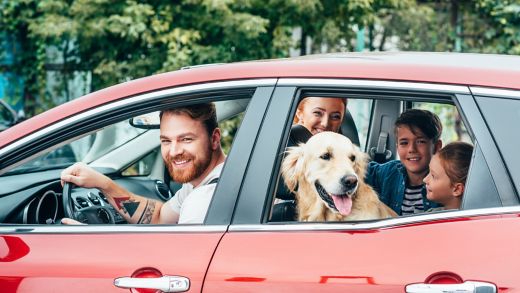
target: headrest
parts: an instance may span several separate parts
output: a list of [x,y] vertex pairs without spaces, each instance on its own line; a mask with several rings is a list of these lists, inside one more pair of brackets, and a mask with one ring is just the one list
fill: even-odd
[[[288,142],[287,147],[291,147],[299,145],[301,143],[305,143],[312,137],[312,133],[303,126],[296,124],[291,127],[291,129]],[[281,179],[276,192],[276,197],[280,199],[287,200],[294,200],[294,195],[288,189],[282,179]]]
[[340,127],[340,133],[349,138],[352,142],[358,146],[360,146],[359,134],[358,133],[354,120],[350,111],[346,111],[342,123]]
[[306,128],[302,125],[296,124],[291,127],[291,129],[288,143],[287,147],[296,146],[301,143],[305,143],[312,137],[312,133]]

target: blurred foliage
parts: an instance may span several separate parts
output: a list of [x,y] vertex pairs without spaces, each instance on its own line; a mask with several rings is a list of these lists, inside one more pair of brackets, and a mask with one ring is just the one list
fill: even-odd
[[427,110],[432,112],[436,114],[439,118],[441,122],[443,127],[441,137],[443,144],[444,145],[450,142],[457,141],[464,141],[469,143],[473,143],[465,126],[455,105],[434,103],[421,102],[417,102],[412,106],[415,108]]
[[[506,54],[520,54],[520,0],[504,0],[500,1],[490,0],[462,0],[458,1],[439,0],[435,1],[417,1],[416,5],[410,5],[393,13],[386,13],[383,9],[376,20],[378,31],[376,35],[394,36],[398,37],[397,46],[399,50],[428,51],[453,51]],[[460,48],[456,47],[457,42],[460,42]],[[376,49],[382,50],[382,46]]]
[[[62,101],[52,96],[56,92],[62,93],[66,100],[73,98],[69,91],[69,81],[77,77],[78,72],[89,73],[89,92],[118,83],[157,73],[174,70],[190,65],[258,59],[287,57],[290,49],[299,49],[301,54],[346,51],[354,51],[358,29],[366,28],[366,48],[370,50],[463,51],[520,54],[520,0],[459,0],[438,0],[432,1],[414,0],[118,0],[0,0],[0,32],[14,39],[18,45],[12,65],[0,65],[0,70],[7,71],[21,78],[25,85],[23,96],[28,117],[41,112]],[[56,91],[49,89],[49,71],[60,74]],[[301,36],[293,37],[295,27],[300,29]]]
[[[302,27],[305,35],[313,39],[313,44],[327,44],[332,48],[350,48],[350,44],[338,45],[339,38],[350,38],[353,34],[352,27],[365,25],[377,17],[378,10],[400,8],[412,1],[382,0],[208,0],[128,0],[124,1],[100,0],[15,0],[0,2],[0,31],[14,37],[21,46],[14,64],[7,69],[24,78],[26,82],[25,97],[28,116],[34,115],[53,106],[53,98],[46,84],[46,72],[50,70],[62,73],[62,93],[70,100],[67,81],[72,79],[75,72],[91,72],[90,92],[118,83],[161,72],[176,70],[183,66],[210,63],[284,57],[288,56],[289,48],[297,47],[292,38],[293,27]],[[57,54],[49,54],[49,48],[56,48]]]

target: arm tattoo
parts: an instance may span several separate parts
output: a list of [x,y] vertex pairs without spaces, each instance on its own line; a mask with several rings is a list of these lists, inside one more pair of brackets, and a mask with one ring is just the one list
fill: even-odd
[[130,218],[132,217],[140,204],[140,202],[137,202],[129,197],[121,197],[117,198],[114,198],[115,203],[117,208],[124,214],[128,214]]
[[145,208],[140,218],[137,222],[139,224],[147,224],[151,223],[153,214],[155,207],[156,202],[152,200],[148,200],[147,199]]

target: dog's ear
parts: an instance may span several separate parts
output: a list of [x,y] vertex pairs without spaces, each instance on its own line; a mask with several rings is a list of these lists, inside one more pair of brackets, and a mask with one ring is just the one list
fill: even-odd
[[369,158],[368,154],[367,154],[363,152],[356,146],[355,145],[356,157],[356,161],[355,159],[354,167],[356,174],[365,174],[368,163]]
[[282,175],[286,184],[288,189],[292,192],[294,192],[297,186],[298,182],[298,177],[301,176],[303,169],[303,161],[304,150],[303,152],[304,145],[300,144],[299,146],[295,147],[290,147],[287,152],[282,164]]

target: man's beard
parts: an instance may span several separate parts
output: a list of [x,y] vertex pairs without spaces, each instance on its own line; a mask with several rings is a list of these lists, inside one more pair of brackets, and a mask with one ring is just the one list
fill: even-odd
[[[169,157],[168,156],[166,164],[171,177],[175,182],[182,183],[186,183],[191,181],[201,176],[208,167],[211,161],[213,153],[209,147],[208,150],[208,157],[199,157],[197,158],[188,153],[182,155],[178,155],[173,158]],[[182,161],[184,160],[191,160],[192,165],[187,168],[178,169],[174,167],[173,161]]]

